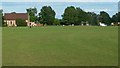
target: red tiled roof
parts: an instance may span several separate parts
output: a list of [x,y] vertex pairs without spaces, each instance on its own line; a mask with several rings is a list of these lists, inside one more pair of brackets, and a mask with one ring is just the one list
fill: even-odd
[[21,19],[28,20],[28,14],[26,13],[5,13],[4,18],[6,20],[12,20]]

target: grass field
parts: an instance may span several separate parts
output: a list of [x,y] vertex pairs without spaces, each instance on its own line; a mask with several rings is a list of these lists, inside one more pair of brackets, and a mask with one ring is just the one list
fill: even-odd
[[44,27],[34,27],[30,29],[29,27],[10,27],[4,27],[3,30],[3,66],[117,66],[118,64],[118,27],[99,27],[79,26],[73,27],[67,26],[69,27],[55,26],[46,26]]

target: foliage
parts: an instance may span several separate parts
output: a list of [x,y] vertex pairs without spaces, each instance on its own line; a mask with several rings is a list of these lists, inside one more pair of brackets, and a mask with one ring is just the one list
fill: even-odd
[[30,21],[32,22],[36,22],[37,17],[36,16],[37,12],[37,8],[30,8],[26,9],[26,10],[30,17]]
[[74,24],[75,22],[76,14],[76,10],[74,6],[69,6],[71,7],[67,7],[65,10],[63,15],[62,16],[64,21],[66,25],[69,24]]
[[111,19],[108,13],[104,11],[101,11],[99,17],[99,21],[106,24],[106,25],[110,25],[111,23]]
[[97,25],[98,25],[98,15],[93,12],[88,12],[88,20],[89,24],[94,26]]
[[17,13],[15,12],[10,12],[13,13]]
[[72,24],[79,25],[82,23],[80,22],[84,22],[88,21],[88,16],[86,12],[79,8],[75,8],[74,6],[69,6],[71,7],[67,7],[65,10],[63,15],[62,15],[64,23],[70,25]]
[[16,22],[17,26],[27,26],[27,22],[26,24],[25,20],[21,19],[16,19]]
[[60,20],[59,19],[55,19],[53,25],[60,25]]
[[115,15],[113,15],[111,20],[114,24],[118,24],[119,21],[120,23],[120,12],[116,13]]
[[118,22],[120,22],[120,13],[119,11],[117,17],[118,15]]
[[80,24],[82,23],[80,22],[84,22],[88,21],[88,17],[87,13],[80,8],[76,8],[77,12],[76,11],[77,19],[77,23]]
[[[113,22],[120,22],[120,12],[119,12],[112,16],[112,19],[107,12],[103,11],[101,11],[99,15],[93,12],[86,12],[79,7],[70,6],[65,9],[63,15],[61,15],[62,17],[62,19],[55,19],[55,15],[56,15],[55,11],[50,7],[52,6],[43,6],[39,13],[38,14],[37,16],[37,8],[33,7],[35,8],[30,8],[26,9],[27,13],[29,14],[29,18],[31,22],[35,22],[49,25],[73,25],[71,24],[77,25],[81,25],[82,22],[88,22],[89,24],[94,26],[99,25],[99,22],[105,23],[106,25],[110,25],[112,21]],[[2,17],[2,21],[3,21],[3,17],[2,15],[1,19]],[[4,22],[1,23],[3,24],[1,25],[4,25]],[[11,12],[14,13],[16,12]],[[0,12],[2,12],[1,10]]]
[[114,14],[116,15],[113,15],[111,20],[113,21],[111,22],[118,22],[118,13]]
[[49,25],[53,25],[55,18],[55,14],[56,14],[54,10],[49,6],[43,6],[40,13],[39,12],[40,21],[41,23]]

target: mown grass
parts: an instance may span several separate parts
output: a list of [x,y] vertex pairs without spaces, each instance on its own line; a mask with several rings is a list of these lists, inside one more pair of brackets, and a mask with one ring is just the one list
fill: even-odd
[[56,26],[46,26],[44,27],[34,27],[30,29],[29,27],[7,27],[3,28],[3,52],[3,66],[117,66],[118,64],[118,27],[100,27],[78,26],[73,27],[67,26],[68,27]]

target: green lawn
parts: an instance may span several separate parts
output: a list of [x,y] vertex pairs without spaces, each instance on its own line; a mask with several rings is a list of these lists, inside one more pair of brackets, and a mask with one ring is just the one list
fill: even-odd
[[46,26],[44,27],[34,27],[30,29],[29,27],[4,27],[3,30],[3,54],[3,66],[117,66],[118,64],[118,27],[104,27],[76,26],[75,27],[69,26],[65,27],[59,26]]

